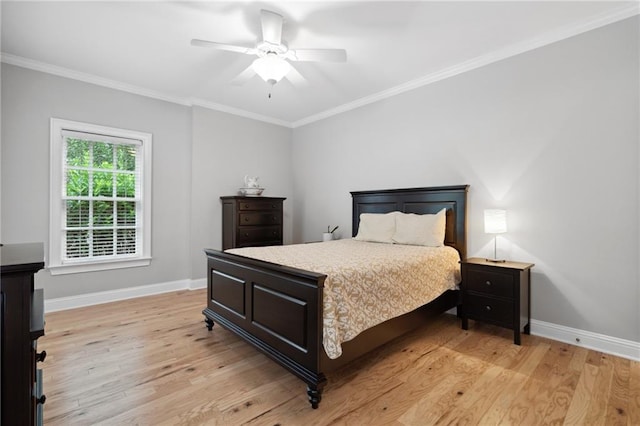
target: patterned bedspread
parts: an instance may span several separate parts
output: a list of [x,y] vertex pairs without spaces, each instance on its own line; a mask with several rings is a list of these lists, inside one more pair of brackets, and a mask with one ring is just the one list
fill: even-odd
[[293,245],[232,249],[227,252],[274,263],[326,274],[323,304],[323,345],[329,358],[338,358],[342,353],[341,343],[352,339],[365,330],[387,320],[411,311],[431,301],[448,289],[454,289],[460,281],[459,253],[451,247],[429,247],[363,242],[350,239],[343,239],[327,242]]

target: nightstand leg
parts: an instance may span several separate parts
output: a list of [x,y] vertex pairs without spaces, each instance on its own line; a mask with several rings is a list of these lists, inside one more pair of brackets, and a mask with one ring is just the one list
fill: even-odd
[[518,329],[514,329],[514,344],[519,345],[521,345],[521,337],[520,330]]
[[530,335],[530,324],[526,324],[524,328],[524,334]]
[[462,319],[462,329],[464,330],[468,330],[469,327],[468,322],[468,318],[467,318],[463,316]]

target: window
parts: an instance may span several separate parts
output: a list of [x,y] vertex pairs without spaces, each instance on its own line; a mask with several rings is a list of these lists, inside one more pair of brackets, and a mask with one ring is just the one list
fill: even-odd
[[151,153],[152,138],[150,134],[52,118],[51,123],[51,178],[50,247],[48,267],[52,275],[148,265],[150,261]]

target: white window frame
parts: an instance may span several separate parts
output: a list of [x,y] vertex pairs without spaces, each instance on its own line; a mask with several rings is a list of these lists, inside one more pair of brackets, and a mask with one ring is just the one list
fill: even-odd
[[[152,135],[147,133],[66,120],[51,117],[50,128],[50,201],[49,254],[46,266],[52,275],[99,271],[123,268],[146,266],[151,263],[151,197]],[[108,257],[81,259],[70,261],[63,261],[64,245],[65,212],[64,185],[64,168],[65,164],[63,131],[79,132],[105,136],[104,140],[111,138],[124,138],[141,142],[141,160],[142,171],[139,176],[141,180],[140,189],[140,205],[143,214],[137,215],[137,219],[141,221],[139,229],[142,235],[139,240],[142,246],[135,256],[112,258]]]

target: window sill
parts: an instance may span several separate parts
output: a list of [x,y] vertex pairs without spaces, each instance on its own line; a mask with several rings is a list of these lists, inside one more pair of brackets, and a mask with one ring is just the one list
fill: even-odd
[[103,261],[67,264],[49,265],[46,267],[52,275],[59,275],[110,270],[135,267],[148,266],[151,262],[151,257],[146,257],[142,258],[109,260]]

